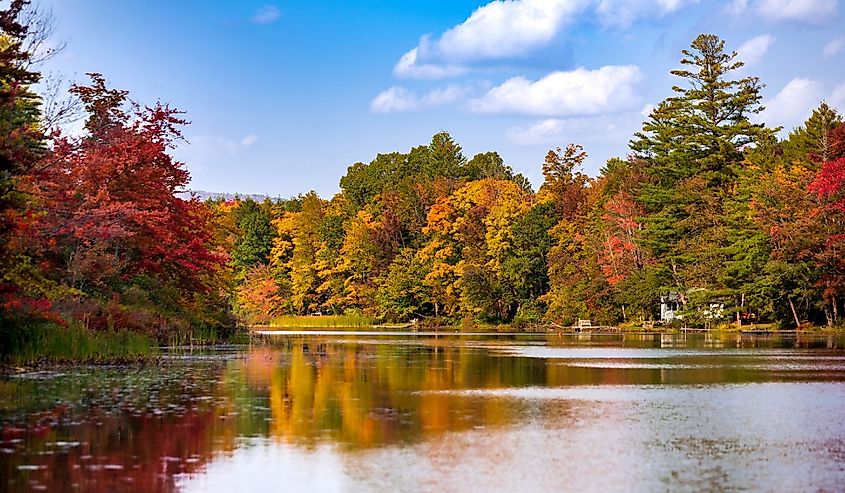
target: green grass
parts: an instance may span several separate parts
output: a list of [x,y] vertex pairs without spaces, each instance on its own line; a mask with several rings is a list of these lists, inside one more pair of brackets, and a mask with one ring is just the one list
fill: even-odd
[[351,328],[372,327],[375,321],[371,318],[359,315],[336,315],[314,316],[300,316],[290,315],[286,316],[277,317],[271,320],[269,325],[273,327],[294,328]]
[[37,363],[88,362],[95,363],[116,362],[146,359],[158,354],[159,350],[154,340],[147,336],[127,331],[103,332],[95,332],[89,331],[78,325],[64,327],[48,322],[40,322],[29,325],[5,327],[0,332],[0,357],[3,363],[21,365]]

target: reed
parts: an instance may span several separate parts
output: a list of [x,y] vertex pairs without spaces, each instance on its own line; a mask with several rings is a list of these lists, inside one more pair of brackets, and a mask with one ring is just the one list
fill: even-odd
[[86,363],[96,363],[115,362],[148,359],[158,354],[159,350],[153,339],[148,336],[128,331],[120,331],[94,332],[76,324],[65,327],[49,322],[38,322],[30,325],[9,327],[0,332],[0,357],[4,363],[19,365],[38,363],[59,363],[63,362]]

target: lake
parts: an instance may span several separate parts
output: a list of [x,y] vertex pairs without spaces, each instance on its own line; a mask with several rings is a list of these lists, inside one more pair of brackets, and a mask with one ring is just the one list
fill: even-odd
[[272,490],[327,491],[845,491],[845,338],[832,336],[640,335],[412,336],[326,332],[267,336],[249,345],[192,351],[171,349],[157,364],[63,368],[5,377],[0,383],[1,491],[161,491],[220,492]]

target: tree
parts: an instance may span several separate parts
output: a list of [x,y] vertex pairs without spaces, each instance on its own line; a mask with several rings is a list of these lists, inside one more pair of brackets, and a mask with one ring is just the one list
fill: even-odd
[[833,159],[833,149],[834,139],[830,133],[842,124],[842,116],[823,101],[813,112],[805,124],[793,130],[783,144],[783,158],[788,163],[798,162],[819,165]]
[[305,314],[321,308],[321,300],[317,290],[321,284],[318,266],[318,254],[322,245],[320,230],[325,214],[325,202],[313,191],[302,196],[299,211],[287,211],[273,222],[278,231],[271,254],[274,269],[281,275],[286,274],[289,279],[291,295],[291,304],[296,313]]
[[845,297],[845,261],[843,253],[845,249],[845,156],[834,160],[825,162],[812,183],[809,185],[809,189],[824,202],[816,212],[817,216],[822,214],[826,238],[821,252],[818,257],[818,263],[823,273],[819,283],[822,288],[822,293],[825,299],[825,310],[829,326],[839,322],[839,310],[842,302]]
[[[643,163],[648,179],[637,195],[637,200],[645,209],[645,230],[641,241],[655,256],[657,275],[665,279],[664,289],[678,291],[684,304],[689,301],[686,294],[694,287],[702,294],[700,302],[707,303],[726,288],[719,281],[721,271],[728,257],[724,202],[744,165],[743,149],[770,139],[773,132],[762,124],[750,122],[749,116],[762,111],[760,90],[762,85],[756,77],[729,78],[730,74],[743,66],[734,52],[724,52],[724,42],[714,35],[702,34],[693,41],[690,48],[683,50],[682,68],[670,72],[685,81],[686,85],[672,87],[675,94],[657,106],[630,145],[636,156]],[[735,292],[734,299],[740,299],[743,294]]]
[[559,321],[566,319],[581,318],[588,316],[583,280],[587,279],[587,273],[589,258],[584,240],[584,229],[588,212],[588,189],[592,181],[578,169],[588,155],[579,144],[569,144],[565,150],[558,148],[549,151],[543,164],[544,182],[538,193],[538,200],[542,203],[550,203],[554,209],[556,222],[550,233],[554,241],[554,245],[548,252],[549,291],[540,298],[548,307],[546,318]]
[[554,240],[550,233],[556,222],[553,203],[549,202],[536,204],[514,222],[512,229],[512,247],[508,250],[501,263],[503,282],[513,290],[513,297],[516,304],[514,312],[521,320],[538,322],[542,315],[542,308],[538,303],[538,299],[547,292],[549,287],[548,268],[548,254],[554,244]]
[[552,201],[560,218],[571,221],[585,214],[584,206],[585,189],[589,182],[589,177],[576,168],[580,167],[587,156],[582,147],[576,144],[569,144],[564,151],[559,148],[549,151],[546,156],[542,167],[544,182],[540,189],[538,198],[542,201]]
[[32,53],[27,47],[32,34],[23,17],[29,1],[24,0],[12,0],[6,9],[0,11],[0,239],[0,299],[0,322],[12,315],[9,310],[29,303],[23,284],[40,284],[40,274],[33,269],[31,260],[23,253],[25,236],[22,230],[25,220],[19,213],[27,199],[21,190],[22,181],[33,169],[46,153],[45,139],[39,124],[41,116],[39,98],[30,88],[42,78],[39,73],[31,69]]
[[235,223],[239,230],[239,236],[234,245],[232,253],[232,263],[242,273],[259,264],[264,265],[268,263],[275,233],[271,223],[270,209],[272,206],[269,201],[262,205],[249,198],[238,202],[238,206],[234,209]]
[[228,257],[214,245],[211,209],[195,199],[183,200],[176,195],[183,191],[189,176],[182,163],[173,159],[168,152],[181,137],[179,127],[185,124],[178,111],[161,104],[141,109],[135,105],[131,113],[124,111],[127,92],[108,88],[100,74],[91,74],[91,86],[74,86],[72,90],[84,104],[88,115],[85,134],[78,137],[58,137],[54,140],[53,151],[32,174],[30,193],[37,199],[31,204],[38,219],[32,228],[37,232],[35,248],[43,264],[49,267],[54,279],[87,299],[119,303],[138,299],[139,293],[165,311],[180,312],[175,299],[211,295],[219,288],[212,274],[223,267]]
[[429,211],[428,224],[424,231],[429,237],[429,241],[419,252],[420,262],[427,266],[426,285],[431,289],[436,314],[441,314],[441,306],[445,315],[461,315],[489,320],[506,320],[513,315],[514,302],[511,289],[504,285],[503,262],[512,254],[513,244],[512,226],[531,206],[530,196],[514,182],[488,179],[468,183],[449,196],[441,198]]
[[394,322],[404,321],[429,315],[433,313],[433,306],[431,300],[431,293],[424,282],[426,271],[425,266],[420,260],[415,251],[409,248],[405,248],[397,254],[385,273],[378,279],[375,299],[377,307],[377,317]]
[[459,177],[466,161],[461,148],[448,132],[443,131],[434,135],[431,142],[428,147],[427,155],[422,167],[423,174],[430,178],[441,176],[444,177]]

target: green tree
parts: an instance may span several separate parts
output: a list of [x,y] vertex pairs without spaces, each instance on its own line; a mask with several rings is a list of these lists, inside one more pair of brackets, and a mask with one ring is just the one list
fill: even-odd
[[694,287],[700,294],[700,303],[707,303],[712,296],[724,295],[725,286],[719,282],[720,274],[729,254],[726,230],[726,212],[723,205],[744,164],[743,149],[771,138],[772,132],[762,124],[750,122],[750,116],[762,111],[760,90],[762,85],[756,77],[730,78],[731,74],[744,65],[733,52],[725,52],[723,41],[713,34],[702,34],[693,41],[690,48],[683,50],[682,69],[670,71],[686,83],[672,87],[675,94],[657,106],[631,143],[631,148],[642,163],[649,179],[640,190],[637,199],[645,208],[645,231],[641,241],[656,257],[657,277],[665,279],[664,287],[681,293],[684,305],[688,300],[686,295]]
[[239,231],[239,235],[232,252],[232,262],[235,268],[243,272],[259,264],[264,265],[268,264],[275,234],[275,230],[271,223],[272,219],[271,212],[272,204],[268,201],[261,205],[250,198],[238,202],[238,206],[234,209],[235,223]]
[[379,318],[396,322],[404,321],[432,314],[431,292],[424,282],[426,267],[420,260],[413,249],[405,248],[397,254],[385,273],[379,278],[375,300],[377,307],[377,314]]
[[786,163],[798,162],[815,164],[817,166],[832,159],[832,146],[831,131],[842,124],[842,117],[835,109],[830,107],[826,102],[822,102],[803,125],[794,129],[783,143],[783,157]]
[[17,306],[30,295],[41,295],[42,276],[26,252],[24,225],[26,218],[21,212],[27,200],[26,196],[21,190],[21,183],[40,161],[46,152],[45,139],[39,124],[41,120],[40,99],[30,88],[41,79],[41,74],[29,68],[33,54],[26,51],[25,44],[30,33],[23,20],[23,12],[29,2],[24,0],[12,0],[6,9],[0,10],[0,239],[0,323],[4,323],[6,317],[13,315],[7,312],[5,306]]

